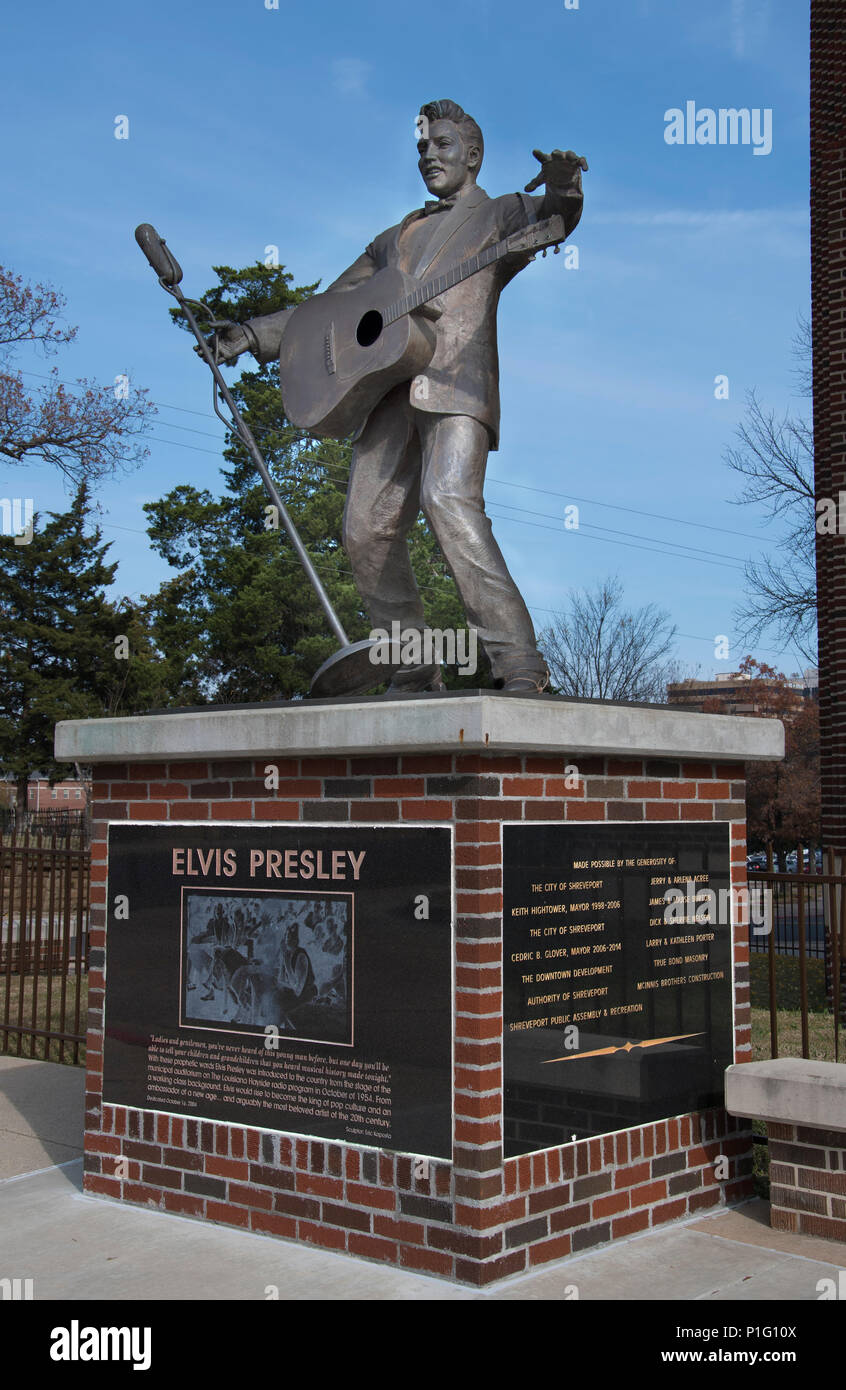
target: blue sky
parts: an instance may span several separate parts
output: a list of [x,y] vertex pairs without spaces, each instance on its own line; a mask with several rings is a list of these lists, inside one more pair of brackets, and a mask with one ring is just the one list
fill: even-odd
[[[0,263],[63,290],[79,339],[57,359],[61,377],[130,375],[159,405],[144,468],[100,487],[102,527],[120,564],[115,589],[135,595],[154,591],[169,570],[149,549],[142,506],[181,482],[217,489],[221,427],[211,413],[209,374],[168,320],[168,303],[132,238],[137,222],[151,221],[184,265],[184,292],[198,294],[212,283],[211,265],[254,263],[273,244],[298,284],[333,280],[374,236],[426,197],[416,167],[414,117],[422,101],[452,96],[480,122],[487,145],[480,183],[492,196],[522,188],[538,168],[531,149],[573,148],[589,158],[577,269],[565,270],[563,256],[535,261],[504,292],[499,318],[503,426],[500,450],[489,461],[487,498],[500,544],[540,628],[569,592],[616,572],[632,605],[659,603],[680,629],[678,657],[705,676],[735,668],[744,651],[732,641],[727,660],[715,661],[714,638],[734,631],[745,557],[771,549],[776,536],[756,511],[731,505],[738,481],[722,461],[751,389],[779,412],[806,408],[795,392],[790,349],[798,315],[809,313],[807,5],[798,0],[580,0],[576,10],[557,0],[519,8],[500,0],[435,0],[424,7],[369,0],[365,6],[248,0],[70,7],[50,1],[7,11],[1,115],[7,137],[0,175]],[[664,111],[690,101],[699,107],[772,110],[773,151],[757,156],[750,145],[668,145]],[[64,508],[66,493],[50,468],[0,468],[0,494],[33,497],[37,509]],[[769,639],[755,653],[790,672],[803,663]],[[563,530],[564,507],[579,504],[580,530]],[[115,117],[129,117],[129,140],[114,139]],[[729,400],[715,399],[714,380],[728,376]],[[43,374],[50,364],[33,357],[20,365]]]

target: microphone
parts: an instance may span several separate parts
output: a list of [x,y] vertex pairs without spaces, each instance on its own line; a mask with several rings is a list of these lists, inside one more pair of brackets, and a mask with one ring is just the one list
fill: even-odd
[[180,282],[183,276],[182,268],[167,247],[166,243],[153,226],[145,223],[138,226],[135,231],[135,238],[149,263],[162,282],[172,288]]

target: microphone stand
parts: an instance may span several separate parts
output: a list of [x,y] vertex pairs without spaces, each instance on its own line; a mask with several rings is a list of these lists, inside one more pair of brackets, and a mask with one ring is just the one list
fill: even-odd
[[[149,223],[136,227],[135,238],[166,292],[175,298],[195,337],[201,354],[212,372],[214,381],[213,402],[215,413],[230,432],[236,433],[250,454],[272,503],[312,586],[340,649],[327,659],[312,678],[309,692],[312,697],[363,694],[392,675],[400,667],[380,660],[377,668],[370,655],[378,646],[383,652],[386,644],[370,638],[351,644],[274,482],[252,433],[242,416],[200,328],[191,305],[196,302],[187,300],[179,287],[183,272],[164,240]],[[232,415],[228,420],[218,408],[218,391]],[[225,325],[213,319],[210,326],[215,329]],[[207,311],[207,305],[196,304],[197,308]]]

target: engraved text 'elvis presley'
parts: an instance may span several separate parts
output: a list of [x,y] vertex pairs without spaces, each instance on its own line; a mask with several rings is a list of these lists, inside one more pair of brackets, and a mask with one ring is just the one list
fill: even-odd
[[[328,850],[312,849],[292,850],[262,849],[250,848],[247,865],[250,878],[262,877],[268,879],[350,881],[358,882],[367,852],[342,849]],[[238,851],[233,848],[204,849],[199,847],[174,848],[172,852],[172,875],[180,877],[235,877],[239,871]]]

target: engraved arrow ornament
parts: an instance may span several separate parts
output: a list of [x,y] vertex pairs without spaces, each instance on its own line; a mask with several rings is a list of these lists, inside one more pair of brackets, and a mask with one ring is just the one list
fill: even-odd
[[671,1042],[705,1035],[701,1032],[644,1040],[637,1042],[629,1041],[623,1045],[607,1047],[586,1052],[574,1053],[551,1059],[545,1059],[543,1065],[568,1060],[576,1060],[621,1052],[630,1052],[638,1048],[645,1048]]

